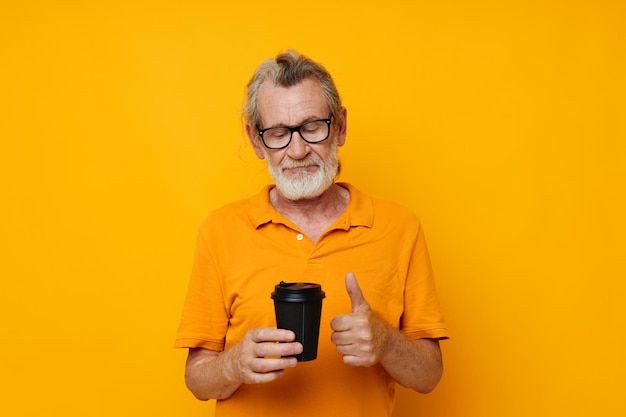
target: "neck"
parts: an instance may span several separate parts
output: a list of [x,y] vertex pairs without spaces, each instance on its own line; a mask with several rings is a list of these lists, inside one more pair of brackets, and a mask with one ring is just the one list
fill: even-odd
[[339,185],[333,183],[326,191],[319,196],[311,199],[290,200],[284,197],[276,187],[270,189],[270,202],[275,209],[284,216],[298,223],[297,220],[305,218],[310,219],[336,219],[345,209],[349,201],[349,191]]

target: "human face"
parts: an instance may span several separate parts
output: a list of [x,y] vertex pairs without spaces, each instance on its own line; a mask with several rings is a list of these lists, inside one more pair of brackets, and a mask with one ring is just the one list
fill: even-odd
[[[293,133],[292,141],[286,148],[277,150],[267,150],[258,138],[256,126],[247,126],[247,133],[258,157],[267,160],[268,168],[280,193],[290,200],[312,199],[321,195],[333,184],[338,168],[338,147],[345,143],[345,109],[342,109],[341,114],[334,122],[328,139],[321,143],[311,144],[304,141],[297,132]],[[308,121],[327,118],[329,113],[324,92],[319,82],[313,79],[307,79],[296,85],[288,88],[275,86],[272,82],[266,82],[260,86],[257,102],[261,119],[260,128],[280,126],[296,126]]]

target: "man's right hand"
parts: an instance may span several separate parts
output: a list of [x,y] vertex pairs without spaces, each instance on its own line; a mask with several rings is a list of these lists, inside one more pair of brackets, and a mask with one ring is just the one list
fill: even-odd
[[281,357],[296,355],[302,353],[303,347],[299,342],[293,342],[295,335],[292,331],[288,330],[272,328],[259,328],[248,331],[241,342],[231,349],[233,357],[237,379],[246,384],[254,384],[271,382],[281,376],[286,368],[294,368],[297,364],[297,359],[293,357]]
[[293,357],[282,357],[296,355],[302,353],[303,347],[299,342],[293,342],[295,335],[292,331],[273,328],[257,328],[247,332],[242,341],[223,352],[218,352],[200,348],[190,348],[187,360],[185,379],[188,387],[198,399],[206,400],[215,398],[222,399],[230,397],[241,384],[255,384],[271,382],[282,376],[287,368],[291,368],[297,366],[297,359]]

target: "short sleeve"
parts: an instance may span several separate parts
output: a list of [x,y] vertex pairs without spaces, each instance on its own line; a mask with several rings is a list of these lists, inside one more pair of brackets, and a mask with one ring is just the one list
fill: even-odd
[[404,311],[400,324],[402,332],[412,339],[430,338],[437,339],[449,339],[449,333],[442,314],[435,285],[433,271],[423,230],[420,223],[415,237],[408,269],[405,291],[405,302]]
[[174,346],[182,348],[201,347],[212,350],[219,351],[224,350],[225,338],[229,321],[229,314],[224,302],[224,292],[222,278],[216,263],[216,258],[219,254],[215,246],[209,239],[210,222],[205,221],[201,226],[198,234],[191,275],[178,332]]

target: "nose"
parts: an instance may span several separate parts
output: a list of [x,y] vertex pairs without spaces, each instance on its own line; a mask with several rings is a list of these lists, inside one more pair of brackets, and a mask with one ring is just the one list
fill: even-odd
[[292,139],[290,143],[287,148],[287,155],[294,160],[298,160],[303,159],[307,156],[310,151],[310,147],[308,143],[303,140],[299,132],[297,131],[292,133]]

